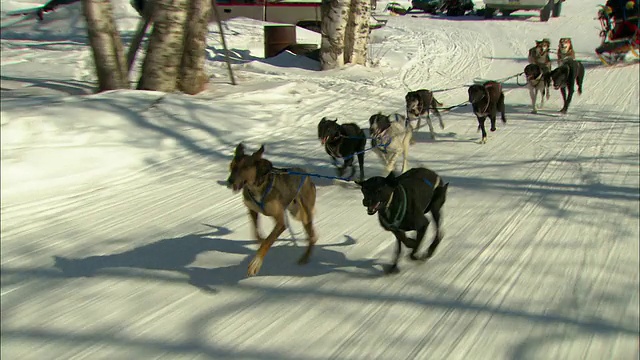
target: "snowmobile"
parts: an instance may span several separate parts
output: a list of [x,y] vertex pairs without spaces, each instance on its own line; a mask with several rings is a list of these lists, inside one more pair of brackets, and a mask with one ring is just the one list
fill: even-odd
[[616,17],[610,7],[601,5],[597,15],[601,26],[600,36],[602,39],[601,45],[595,49],[596,54],[603,64],[610,66],[623,61],[630,52],[636,59],[640,59],[640,13],[637,7],[640,3],[633,3],[633,5],[623,11],[621,16]]
[[462,16],[468,11],[472,11],[474,8],[474,3],[470,0],[412,0],[412,5],[414,9],[418,9],[434,15],[439,12],[446,13],[447,16]]
[[442,0],[412,0],[412,6],[414,9],[421,10],[427,13],[429,13],[435,15],[439,11],[442,6]]
[[444,13],[445,10],[447,16],[463,16],[468,11],[472,11],[474,8],[474,3],[470,0],[444,0],[441,9]]

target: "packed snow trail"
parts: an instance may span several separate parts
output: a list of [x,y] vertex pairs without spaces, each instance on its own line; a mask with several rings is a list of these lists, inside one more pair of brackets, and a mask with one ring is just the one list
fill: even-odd
[[[511,21],[433,18],[425,15],[390,17],[387,27],[373,32],[374,47],[380,47],[380,67],[321,72],[303,70],[312,65],[284,54],[270,63],[291,61],[291,67],[273,65],[260,59],[262,23],[241,19],[229,22],[229,45],[245,59],[234,65],[241,82],[236,88],[223,83],[225,69],[217,57],[217,33],[209,33],[209,69],[215,75],[209,92],[195,97],[149,92],[125,91],[79,97],[91,91],[90,53],[79,23],[70,28],[65,18],[80,10],[71,6],[49,15],[43,23],[2,32],[2,209],[0,227],[2,346],[0,357],[10,359],[98,358],[389,359],[629,359],[638,357],[639,152],[638,65],[608,70],[597,65],[592,51],[598,41],[595,0],[566,1],[562,17],[543,23],[521,16]],[[505,85],[508,123],[489,135],[488,144],[478,145],[477,121],[468,106],[443,114],[446,127],[434,142],[421,130],[410,152],[410,166],[429,166],[451,183],[444,211],[444,239],[434,257],[422,266],[402,258],[398,276],[382,277],[380,265],[390,261],[394,244],[392,235],[381,230],[375,217],[367,216],[359,191],[319,178],[316,223],[320,239],[308,266],[296,265],[305,244],[294,244],[287,230],[268,254],[258,277],[245,279],[247,266],[257,247],[251,236],[248,217],[240,198],[222,185],[234,147],[241,140],[252,151],[264,142],[267,156],[278,167],[301,166],[325,176],[335,173],[317,138],[316,126],[322,115],[366,125],[370,114],[402,110],[406,88],[454,88],[479,79],[500,79],[523,71],[527,50],[536,38],[551,37],[554,43],[561,35],[572,37],[578,56],[588,66],[583,95],[575,97],[567,116],[558,116],[562,101],[557,90],[539,115],[531,115],[528,91],[511,79]],[[125,2],[115,2],[125,32],[135,28],[136,17]],[[465,87],[436,95],[447,106],[466,100]],[[365,155],[366,177],[383,172],[378,158]],[[302,225],[292,222],[297,239],[303,238]],[[269,231],[273,221],[263,220],[262,233]],[[299,29],[299,36],[317,40],[316,36]]]

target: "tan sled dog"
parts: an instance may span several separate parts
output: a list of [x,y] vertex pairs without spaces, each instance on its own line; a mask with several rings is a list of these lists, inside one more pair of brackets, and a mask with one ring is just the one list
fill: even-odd
[[[274,169],[271,162],[263,158],[264,146],[261,146],[259,150],[250,155],[244,154],[244,147],[241,142],[236,148],[234,156],[230,164],[230,174],[227,180],[228,187],[235,192],[242,190],[243,201],[248,210],[254,228],[253,235],[261,243],[256,255],[249,264],[247,276],[254,276],[259,272],[266,254],[277,238],[286,229],[285,220],[285,211],[289,211],[294,218],[302,222],[308,237],[308,246],[305,252],[299,260],[299,264],[306,264],[309,260],[313,247],[317,240],[316,234],[313,226],[313,217],[316,198],[316,188],[309,176],[300,174],[306,174],[304,170],[296,168],[286,169]],[[259,214],[274,218],[276,225],[266,239],[261,236],[258,227],[258,218]],[[288,171],[295,172],[297,175],[289,174]]]
[[559,67],[564,62],[568,58],[575,60],[575,53],[572,44],[571,38],[564,37],[566,38],[560,38],[558,47],[557,52],[557,63]]

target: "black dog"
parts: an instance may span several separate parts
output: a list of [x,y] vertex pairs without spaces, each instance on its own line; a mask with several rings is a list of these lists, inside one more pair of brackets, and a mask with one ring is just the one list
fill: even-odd
[[566,113],[570,104],[571,103],[574,91],[574,85],[578,85],[578,94],[582,94],[582,89],[585,73],[585,69],[582,63],[567,57],[562,65],[552,71],[551,72],[550,76],[553,82],[554,89],[560,89],[563,98],[564,104],[563,108],[559,111],[562,113]]
[[[364,150],[366,143],[366,137],[364,131],[355,123],[338,124],[337,120],[329,120],[325,117],[318,123],[318,137],[324,146],[326,151],[331,157],[339,177],[343,177],[346,168],[350,166],[352,170],[349,179],[353,177],[355,173],[355,167],[353,164],[354,157],[357,155],[360,171],[360,181],[364,181]],[[337,159],[342,158],[345,160],[343,166],[339,166]]]
[[441,116],[437,108],[438,106],[442,106],[443,104],[437,101],[431,91],[426,89],[420,89],[420,90],[408,92],[405,96],[407,120],[412,122],[416,117],[418,121],[414,130],[418,130],[421,125],[421,117],[426,114],[426,121],[430,131],[431,137],[435,139],[435,135],[430,115],[430,110],[433,110],[434,113],[438,118],[441,129],[445,127]]
[[501,112],[501,121],[506,124],[504,94],[500,83],[493,81],[488,81],[483,84],[475,84],[470,86],[468,90],[469,101],[472,105],[474,113],[477,118],[479,126],[478,128],[482,133],[481,143],[486,143],[487,135],[484,124],[487,116],[489,116],[491,123],[490,131],[495,131],[497,110]]
[[[363,203],[369,215],[378,214],[379,222],[385,230],[390,231],[395,235],[397,242],[394,261],[384,272],[388,273],[395,273],[399,271],[398,264],[401,251],[401,243],[412,249],[409,259],[424,261],[432,257],[442,238],[441,227],[441,210],[446,200],[446,194],[448,186],[437,173],[425,168],[413,168],[398,177],[392,172],[386,177],[373,177],[363,182],[355,182],[360,186],[364,196]],[[430,211],[436,224],[436,236],[425,254],[421,256],[416,255],[426,233],[429,221],[425,215]],[[407,238],[405,231],[417,231],[416,239]]]

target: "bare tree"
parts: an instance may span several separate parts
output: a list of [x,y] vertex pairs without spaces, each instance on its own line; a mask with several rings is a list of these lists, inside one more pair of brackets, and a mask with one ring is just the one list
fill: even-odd
[[208,81],[208,77],[204,71],[206,44],[206,36],[208,32],[208,26],[212,10],[212,0],[190,0],[184,39],[184,48],[178,76],[178,89],[188,94],[196,94],[204,90],[205,86]]
[[345,34],[350,4],[350,0],[323,0],[321,5],[322,19],[322,23],[321,30],[322,36],[320,52],[320,60],[322,70],[338,68],[344,65],[344,56]]
[[369,23],[371,14],[370,9],[370,0],[351,0],[349,15],[345,37],[345,41],[344,62],[362,65],[366,65],[367,59],[369,39],[370,29]]
[[172,92],[176,90],[179,69],[182,59],[184,44],[185,23],[187,19],[188,0],[157,0],[154,2],[153,17],[154,25],[149,40],[146,55],[142,67],[142,74],[137,88],[141,90],[151,90],[167,92]]
[[82,8],[87,24],[89,42],[92,50],[98,81],[99,91],[111,90],[129,88],[127,67],[122,42],[114,20],[113,9],[110,0],[82,0]]

